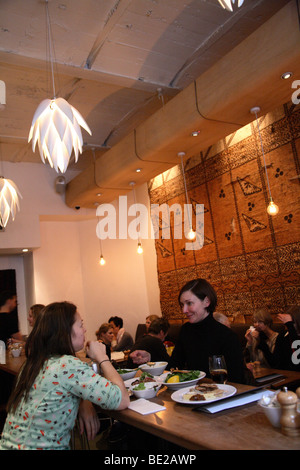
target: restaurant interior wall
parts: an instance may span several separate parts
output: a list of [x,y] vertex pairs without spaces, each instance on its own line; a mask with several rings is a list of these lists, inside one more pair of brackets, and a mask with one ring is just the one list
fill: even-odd
[[[181,323],[184,319],[177,302],[177,294],[184,283],[193,278],[202,277],[211,282],[218,294],[218,310],[236,322],[250,322],[254,308],[266,307],[272,314],[284,312],[288,304],[300,304],[300,221],[300,167],[299,163],[300,149],[300,108],[289,103],[264,116],[260,115],[259,119],[272,195],[280,210],[279,214],[273,218],[267,215],[268,196],[266,178],[259,139],[255,121],[185,161],[185,172],[189,197],[193,207],[194,223],[196,204],[204,204],[204,247],[197,251],[186,251],[184,245],[187,240],[160,238],[156,240],[157,264],[162,313],[172,321]],[[150,181],[148,185],[151,203],[162,204],[186,203],[180,164]],[[171,217],[171,236],[174,222]],[[162,226],[169,222],[161,219]]]
[[[156,254],[153,240],[144,240],[144,254],[141,256],[136,253],[137,240],[104,240],[103,245],[106,263],[104,267],[99,266],[99,241],[96,235],[96,209],[81,209],[77,211],[66,206],[63,194],[55,193],[55,181],[57,174],[47,166],[41,164],[21,163],[16,164],[4,163],[9,177],[15,180],[23,197],[20,202],[20,210],[13,221],[9,220],[6,230],[0,233],[0,269],[16,268],[17,278],[18,310],[21,330],[26,335],[29,331],[27,316],[29,307],[34,303],[47,303],[59,300],[70,300],[76,304],[84,319],[87,329],[87,336],[91,339],[96,339],[94,334],[100,323],[107,320],[108,315],[118,315],[123,316],[126,327],[134,337],[137,323],[143,323],[148,312],[160,314],[159,292],[156,265]],[[145,184],[136,190],[138,202],[149,204],[147,185]],[[22,248],[29,248],[30,252],[22,254]],[[127,204],[133,204],[129,196]]]
[[[150,239],[143,241],[144,249],[143,256],[136,253],[137,240],[127,239],[107,239],[102,241],[103,253],[106,260],[105,266],[99,266],[100,247],[96,232],[97,218],[76,223],[66,222],[41,222],[41,248],[34,251],[34,263],[36,297],[45,303],[55,300],[70,300],[76,304],[84,319],[88,339],[95,339],[95,332],[102,323],[107,321],[110,316],[117,315],[123,318],[125,327],[134,337],[138,323],[144,323],[147,315],[154,312],[160,315],[159,291],[156,267],[156,257],[154,241]],[[143,185],[137,192],[138,200],[142,203],[148,203],[147,185]],[[114,201],[114,205],[118,214],[118,201]],[[128,197],[128,205],[133,203]]]

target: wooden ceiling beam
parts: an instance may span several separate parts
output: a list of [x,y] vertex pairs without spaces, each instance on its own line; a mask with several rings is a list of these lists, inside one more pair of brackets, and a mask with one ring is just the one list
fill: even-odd
[[[253,106],[260,106],[263,115],[289,101],[292,94],[291,83],[280,79],[282,72],[292,71],[296,76],[300,77],[300,36],[296,5],[292,1],[206,72],[199,77],[197,81],[178,94],[131,133],[98,159],[92,172],[88,169],[68,183],[66,193],[66,204],[70,207],[80,206],[91,207],[95,202],[94,194],[97,188],[109,189],[108,200],[104,197],[100,202],[110,202],[118,197],[121,191],[130,191],[129,182],[134,179],[135,168],[140,167],[144,168],[135,182],[141,184],[178,163],[178,152],[182,151],[189,157],[215,143],[253,120],[250,110]],[[192,130],[200,130],[202,134],[196,139],[191,137]]]

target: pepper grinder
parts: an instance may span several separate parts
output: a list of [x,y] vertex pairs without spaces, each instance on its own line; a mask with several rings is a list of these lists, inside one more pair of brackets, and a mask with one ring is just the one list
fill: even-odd
[[300,413],[297,412],[297,403],[300,396],[300,388],[297,389],[296,393],[289,391],[285,386],[282,391],[277,394],[277,399],[280,404],[282,409],[281,422],[281,429],[282,433],[288,436],[295,437],[300,436]]

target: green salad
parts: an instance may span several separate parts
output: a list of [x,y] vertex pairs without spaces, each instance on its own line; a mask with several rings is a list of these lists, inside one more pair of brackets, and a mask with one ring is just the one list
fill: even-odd
[[183,382],[197,379],[200,375],[200,371],[198,370],[193,370],[189,371],[185,371],[187,372],[179,371],[173,371],[173,372],[168,374],[165,380],[165,382],[168,382],[169,379],[173,377],[178,376],[179,378],[179,382]]
[[[117,372],[120,374],[124,374],[132,371],[132,369],[117,369]],[[135,370],[134,368],[133,370]]]

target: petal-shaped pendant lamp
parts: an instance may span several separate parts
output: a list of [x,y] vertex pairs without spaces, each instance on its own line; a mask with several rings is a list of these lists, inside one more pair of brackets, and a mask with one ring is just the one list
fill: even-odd
[[74,147],[75,163],[78,159],[78,152],[82,153],[82,149],[83,141],[80,126],[83,127],[91,136],[91,130],[78,111],[65,100],[61,98],[51,100],[47,99],[43,100],[38,107],[34,115],[28,139],[28,143],[32,139],[32,149],[34,152],[37,142],[41,158],[44,163],[48,160],[51,167],[54,167],[56,171],[64,173],[67,169],[72,152]]
[[17,187],[13,181],[5,178],[1,176],[0,179],[0,226],[6,227],[11,214],[13,220],[14,220],[17,210],[20,210],[19,201],[19,197],[22,198],[22,197]]
[[32,141],[32,149],[34,153],[37,143],[41,158],[44,163],[48,160],[50,166],[58,172],[64,173],[68,166],[73,149],[75,156],[75,162],[77,162],[79,153],[82,153],[82,147],[83,143],[81,131],[82,126],[91,136],[91,130],[79,112],[63,98],[56,98],[55,90],[52,53],[53,46],[51,32],[51,28],[48,4],[48,0],[45,0],[46,10],[48,43],[50,47],[50,58],[53,89],[53,99],[46,99],[42,101],[36,110],[33,118],[31,128],[29,133],[28,142]]
[[[235,0],[219,0],[219,2],[223,8],[227,10],[232,12],[233,10],[233,8],[232,7],[235,2]],[[238,0],[238,7],[241,7],[244,2],[244,0]]]

